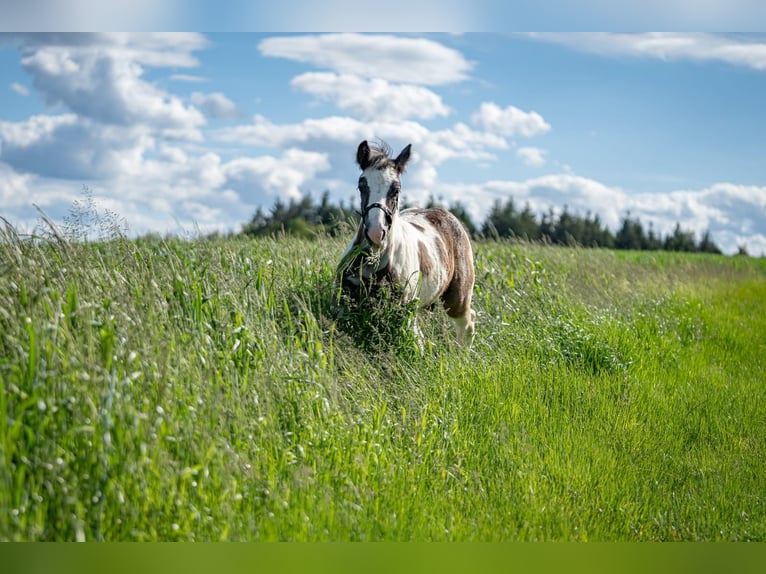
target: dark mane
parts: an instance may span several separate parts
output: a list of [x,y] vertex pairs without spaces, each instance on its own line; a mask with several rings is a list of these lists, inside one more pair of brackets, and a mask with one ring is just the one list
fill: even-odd
[[389,145],[382,141],[371,145],[369,159],[370,167],[377,169],[384,169],[385,167],[394,165],[394,161],[391,157],[392,150]]

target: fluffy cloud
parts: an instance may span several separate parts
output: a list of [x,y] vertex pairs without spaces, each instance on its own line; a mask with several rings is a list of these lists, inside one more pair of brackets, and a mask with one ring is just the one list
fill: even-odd
[[162,90],[143,79],[144,67],[188,67],[198,65],[191,52],[206,47],[206,40],[197,34],[5,34],[0,39],[17,44],[22,54],[22,66],[31,74],[34,87],[41,91],[49,105],[62,105],[81,116],[101,123],[128,126],[143,124],[158,129],[174,130],[176,134],[190,134],[191,139],[199,139],[196,129],[205,123],[204,117],[196,108],[185,106],[180,98]]
[[760,70],[766,69],[766,42],[749,40],[730,36],[699,33],[661,33],[534,33],[527,36],[533,39],[560,44],[578,50],[605,55],[623,55],[658,58],[665,60],[674,60],[721,61],[729,64],[748,67]]
[[271,200],[275,197],[286,196],[292,198],[300,198],[306,190],[305,186],[306,182],[312,180],[318,173],[326,171],[331,167],[326,154],[306,151],[293,148],[285,151],[281,157],[263,156],[252,158],[238,158],[224,165],[224,172],[228,179],[228,184],[231,188],[248,190],[244,193],[266,194],[256,199],[263,200]]
[[766,253],[766,237],[757,231],[766,228],[766,187],[740,185],[721,183],[699,190],[677,190],[666,194],[652,193],[632,194],[619,187],[611,186],[595,180],[571,174],[553,174],[521,181],[490,181],[479,184],[442,184],[439,192],[449,201],[460,201],[469,208],[471,215],[480,222],[494,201],[512,198],[518,203],[528,203],[535,212],[541,213],[551,208],[558,210],[564,205],[571,211],[583,214],[589,211],[598,214],[602,222],[613,230],[617,229],[626,213],[639,217],[644,224],[651,223],[656,231],[663,234],[671,233],[677,222],[696,233],[698,238],[707,230],[711,231],[716,242],[727,253],[735,253],[739,245],[746,243],[752,254]]
[[503,108],[492,102],[483,102],[478,111],[472,115],[472,122],[478,127],[488,132],[509,136],[517,136],[530,137],[546,133],[551,127],[538,112],[525,112],[511,105]]
[[473,130],[459,121],[452,128],[441,130],[430,130],[418,122],[410,121],[361,121],[350,117],[336,116],[315,119],[310,118],[298,123],[276,124],[258,113],[250,124],[222,128],[214,133],[214,137],[224,142],[243,143],[255,146],[282,148],[298,144],[314,145],[335,143],[353,147],[347,149],[348,156],[352,157],[357,144],[363,139],[373,140],[384,136],[391,144],[404,145],[408,143],[437,145],[443,149],[430,158],[440,161],[458,156],[470,159],[489,158],[484,152],[487,148],[508,149],[508,143],[504,138],[495,134]]
[[638,210],[657,220],[666,228],[679,221],[699,232],[709,228],[713,231],[726,230],[744,235],[754,233],[759,229],[766,229],[766,187],[738,185],[727,183],[719,183],[700,190],[679,190],[666,194],[639,194],[632,197],[632,202]]
[[317,35],[274,37],[263,40],[257,48],[265,56],[284,58],[311,64],[320,68],[367,78],[377,78],[393,82],[426,85],[442,85],[466,80],[473,66],[461,53],[434,41],[423,38],[406,38],[389,35],[329,34]]
[[309,118],[299,123],[281,124],[275,124],[262,115],[256,113],[252,123],[223,128],[213,133],[214,138],[224,142],[244,144],[259,147],[267,147],[282,148],[293,145],[316,141],[324,142],[328,141],[343,142],[350,144],[358,140],[365,129],[363,123],[350,117],[333,116],[321,118]]
[[24,86],[16,82],[12,82],[10,86],[10,89],[20,95],[24,96],[28,96],[29,94],[29,89]]
[[332,101],[340,108],[367,119],[396,120],[410,118],[429,119],[438,116],[447,116],[450,110],[443,102],[439,95],[424,87],[405,84],[395,84],[381,78],[365,79],[354,75],[323,72],[309,72],[296,77],[290,82],[293,87],[322,99]]
[[0,160],[0,203],[7,208],[11,208],[20,206],[27,202],[30,176],[25,174],[18,174],[8,165]]
[[144,65],[159,67],[180,67],[185,68],[197,66],[198,62],[192,52],[204,49],[210,45],[203,35],[196,33],[36,33],[0,33],[0,41],[15,44],[22,53],[29,54],[43,48],[50,48],[78,53],[82,50],[118,54]]
[[0,162],[0,199],[6,207],[14,208],[14,222],[21,229],[30,229],[36,226],[37,215],[31,207],[32,202],[36,203],[55,221],[61,221],[68,214],[84,183],[90,188],[100,211],[108,209],[125,219],[131,234],[151,232],[183,234],[187,233],[236,230],[255,210],[258,205],[269,205],[278,197],[300,197],[309,181],[329,168],[329,162],[324,154],[291,149],[275,156],[240,157],[225,163],[216,153],[192,154],[178,147],[162,143],[151,158],[138,158],[135,173],[121,172],[105,180],[69,181],[16,172],[7,164]]
[[240,112],[235,103],[230,100],[222,92],[215,92],[206,94],[199,92],[194,92],[191,96],[191,100],[192,104],[202,110],[208,117],[215,118],[234,119],[240,117]]
[[205,83],[209,80],[206,78],[201,76],[190,74],[171,74],[169,78],[173,81],[192,83]]
[[50,140],[54,132],[62,126],[70,126],[78,122],[76,114],[63,114],[58,116],[41,115],[33,116],[23,122],[0,122],[0,137],[3,141],[3,149],[25,148],[42,141]]
[[516,150],[516,155],[523,160],[525,164],[534,167],[542,167],[546,162],[547,151],[540,148],[534,147],[521,147]]
[[[430,130],[418,122],[410,121],[373,121],[365,122],[348,117],[334,116],[289,124],[276,124],[257,114],[251,124],[224,128],[216,131],[213,137],[223,142],[245,144],[258,147],[285,148],[299,146],[305,149],[328,154],[336,177],[346,181],[355,181],[356,171],[354,161],[356,146],[364,139],[373,141],[383,136],[389,144],[398,150],[409,143],[413,144],[413,159],[408,166],[408,183],[419,188],[437,184],[436,167],[449,160],[486,161],[496,159],[495,150],[505,150],[509,148],[508,142],[502,137],[495,134],[474,130],[459,121],[450,128],[439,130]],[[427,198],[429,191],[421,189],[414,192]]]
[[179,98],[169,94],[142,80],[143,69],[136,61],[119,54],[88,50],[73,51],[44,47],[22,59],[22,65],[33,77],[34,86],[43,93],[49,105],[62,104],[74,112],[102,123],[124,125],[146,124],[159,128],[196,128],[204,123],[204,118],[198,110],[185,106]]
[[117,126],[98,124],[73,114],[62,114],[53,116],[43,115],[33,116],[24,122],[0,122],[0,137],[2,144],[0,151],[0,159],[20,172],[25,172],[47,177],[57,177],[67,179],[89,180],[112,177],[121,174],[133,175],[137,170],[140,160],[146,150],[154,146],[154,140],[145,128]]

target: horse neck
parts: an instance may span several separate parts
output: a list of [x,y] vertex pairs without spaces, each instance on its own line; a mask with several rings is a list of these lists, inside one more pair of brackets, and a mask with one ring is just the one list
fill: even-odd
[[396,266],[397,257],[395,254],[401,249],[402,245],[405,241],[405,236],[404,225],[400,218],[398,210],[393,218],[388,234],[388,238],[385,248],[381,254],[378,268],[379,270],[385,267],[389,267]]

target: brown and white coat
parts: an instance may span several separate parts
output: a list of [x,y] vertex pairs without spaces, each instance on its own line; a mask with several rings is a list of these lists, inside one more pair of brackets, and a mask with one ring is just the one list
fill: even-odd
[[470,344],[474,334],[475,313],[471,307],[474,278],[473,256],[470,238],[463,225],[453,214],[441,208],[399,210],[400,177],[409,159],[411,146],[407,146],[394,160],[389,157],[388,149],[383,147],[371,147],[364,140],[357,149],[357,161],[362,171],[359,181],[361,199],[362,217],[356,234],[345,250],[338,269],[338,276],[342,290],[357,299],[365,295],[374,295],[379,284],[386,281],[400,289],[404,302],[417,301],[421,307],[430,307],[441,301],[448,315],[454,321],[459,343]]

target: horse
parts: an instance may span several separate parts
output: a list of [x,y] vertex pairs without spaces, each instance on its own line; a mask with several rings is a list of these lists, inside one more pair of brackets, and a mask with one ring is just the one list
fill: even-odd
[[[407,145],[396,158],[392,160],[390,148],[385,144],[370,146],[366,140],[359,143],[355,160],[362,172],[358,181],[361,203],[361,218],[355,235],[344,251],[335,274],[341,291],[357,302],[363,297],[380,291],[379,286],[384,283],[394,286],[405,304],[415,301],[418,308],[432,308],[440,301],[454,325],[458,341],[461,345],[470,346],[474,338],[476,313],[471,307],[474,282],[473,254],[470,237],[461,221],[449,211],[439,208],[410,208],[399,211],[400,179],[410,158],[411,144]],[[421,338],[419,330],[414,323],[416,334]]]

